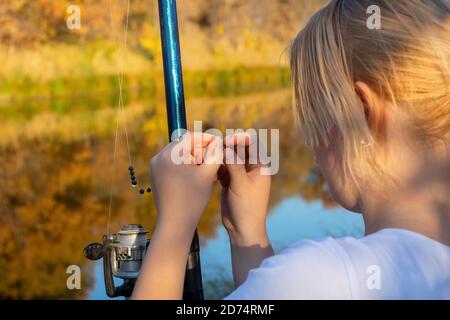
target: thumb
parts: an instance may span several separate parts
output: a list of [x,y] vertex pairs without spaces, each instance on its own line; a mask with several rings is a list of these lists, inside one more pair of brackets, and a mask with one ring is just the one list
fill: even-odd
[[225,163],[229,172],[231,180],[231,182],[248,178],[247,173],[245,166],[245,160],[241,159],[237,153],[235,152],[233,147],[226,147],[225,150]]
[[218,171],[220,167],[223,163],[223,144],[222,140],[218,137],[212,136],[207,147],[205,151],[204,160],[203,166],[205,167],[207,172],[212,174],[216,176]]

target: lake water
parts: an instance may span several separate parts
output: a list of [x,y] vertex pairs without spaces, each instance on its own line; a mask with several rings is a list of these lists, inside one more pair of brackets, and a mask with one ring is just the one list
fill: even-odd
[[[0,147],[0,175],[2,182],[0,189],[0,298],[91,299],[106,299],[101,262],[89,262],[83,255],[83,247],[90,242],[99,242],[106,229],[110,192],[112,192],[111,231],[118,231],[123,224],[139,223],[149,230],[153,230],[156,214],[151,195],[139,195],[129,184],[127,153],[122,121],[118,139],[117,166],[112,166],[116,111],[116,107],[107,105],[81,109],[73,108],[60,112],[50,110],[22,118],[2,116]],[[280,172],[273,178],[268,221],[268,233],[276,252],[297,240],[347,236],[361,237],[363,233],[363,222],[360,216],[348,212],[336,205],[329,196],[325,182],[315,169],[311,153],[299,140],[293,121],[289,91],[279,90],[238,96],[187,98],[188,123],[191,128],[194,120],[203,120],[205,128],[271,128],[280,130]],[[221,224],[219,189],[217,187],[199,226],[199,234],[201,241],[201,260],[206,298],[215,299],[221,298],[232,290],[230,253],[227,235]],[[124,112],[127,124],[132,159],[138,179],[143,186],[148,182],[148,160],[167,143],[167,129],[163,99],[157,97],[150,101],[129,101]],[[68,290],[66,286],[66,268],[73,264],[81,266],[83,273],[81,290]]]

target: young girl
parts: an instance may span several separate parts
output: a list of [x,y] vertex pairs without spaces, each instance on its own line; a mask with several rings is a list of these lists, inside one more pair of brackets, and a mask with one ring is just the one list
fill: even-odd
[[[450,1],[444,0],[333,0],[313,17],[291,44],[291,65],[296,117],[304,140],[313,149],[317,163],[328,183],[335,200],[345,208],[363,214],[366,232],[364,238],[324,239],[320,241],[300,241],[274,256],[266,231],[265,225],[271,177],[261,175],[258,166],[211,164],[209,150],[218,138],[207,135],[188,136],[167,146],[151,163],[155,202],[159,215],[155,232],[133,294],[134,299],[181,299],[184,273],[189,247],[198,221],[209,200],[217,176],[222,182],[222,219],[230,238],[235,289],[228,299],[450,299]],[[176,165],[171,161],[171,150],[181,145],[191,148],[201,144],[205,149],[205,156],[195,154],[192,164]],[[367,23],[369,8],[374,5],[381,11],[381,28],[372,29]],[[225,152],[234,152],[236,145],[248,143],[248,139],[237,136],[224,139]]]

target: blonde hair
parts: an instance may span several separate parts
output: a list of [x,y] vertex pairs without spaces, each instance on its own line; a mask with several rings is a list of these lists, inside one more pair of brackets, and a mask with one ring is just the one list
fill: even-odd
[[[370,152],[382,141],[384,127],[375,125],[369,128],[363,104],[355,88],[355,83],[361,81],[365,83],[381,97],[404,109],[411,118],[412,126],[418,135],[428,142],[444,138],[450,131],[450,0],[334,0],[313,16],[291,45],[291,67],[295,113],[302,135],[308,145],[314,146],[330,144],[330,130],[337,128],[338,138],[332,143],[339,143],[343,151],[342,158],[346,169],[352,170],[349,166],[350,160],[370,159]],[[381,10],[381,30],[372,30],[367,27],[367,8],[376,4]],[[361,141],[372,144],[373,148],[365,148]]]

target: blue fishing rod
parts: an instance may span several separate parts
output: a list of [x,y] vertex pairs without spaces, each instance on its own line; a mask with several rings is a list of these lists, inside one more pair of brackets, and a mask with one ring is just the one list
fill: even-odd
[[[118,232],[104,234],[102,243],[95,242],[87,245],[84,249],[84,255],[91,260],[98,260],[103,258],[103,263],[105,290],[107,295],[112,298],[122,296],[129,298],[132,293],[150,241],[146,235],[148,231],[138,224],[129,224],[122,227]],[[182,129],[186,129],[186,119],[184,93],[178,28],[176,0],[159,0],[159,10],[161,37],[164,71],[166,103],[169,133],[169,140],[176,139],[182,133]],[[199,240],[197,231],[195,231],[186,266],[183,295],[183,300],[204,300],[199,250]],[[137,182],[134,177],[134,169],[131,165],[129,168],[133,186],[136,186]],[[114,278],[122,279],[123,283],[117,287]],[[144,193],[144,189],[140,189],[140,193]],[[146,190],[151,193],[151,187]]]
[[[164,73],[166,104],[169,134],[169,139],[176,139],[180,134],[182,128],[187,130],[183,81],[179,37],[176,0],[158,0],[160,27]],[[185,300],[204,300],[199,249],[199,240],[197,231],[196,229],[191,245],[186,268],[183,298]]]

